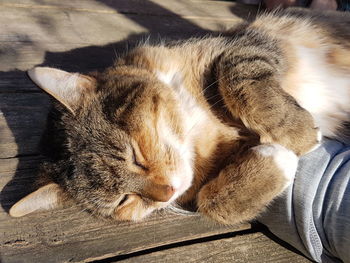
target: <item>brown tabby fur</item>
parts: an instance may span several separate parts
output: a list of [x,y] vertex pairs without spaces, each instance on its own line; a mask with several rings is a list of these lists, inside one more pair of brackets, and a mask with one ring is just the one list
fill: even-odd
[[[350,24],[349,16],[332,14],[324,15],[293,11],[286,14],[282,12],[261,17],[251,24],[244,24],[221,36],[155,46],[140,46],[119,59],[114,66],[101,73],[90,77],[75,75],[78,80],[91,80],[83,85],[75,84],[75,88],[67,93],[52,91],[40,82],[41,74],[60,75],[64,73],[50,69],[38,69],[41,73],[30,73],[35,82],[61,102],[52,112],[49,128],[54,135],[55,144],[48,145],[51,161],[43,166],[42,176],[48,178],[54,191],[35,192],[35,195],[53,195],[71,198],[84,208],[103,216],[121,220],[140,220],[154,210],[169,206],[175,196],[178,203],[183,205],[194,201],[200,212],[221,223],[232,224],[253,219],[275,197],[282,192],[292,179],[275,159],[281,153],[287,154],[288,158],[283,157],[286,165],[294,155],[289,149],[299,156],[311,150],[318,142],[316,125],[312,115],[299,104],[300,94],[299,76],[297,71],[300,58],[296,54],[296,46],[319,50],[327,46],[326,63],[347,75],[350,71],[350,31],[343,32]],[[27,196],[11,209],[10,213],[14,216],[25,215],[21,207],[33,205]],[[173,177],[190,176],[185,181],[180,197],[176,196],[177,190],[173,182]],[[339,115],[337,130],[347,119]],[[29,212],[45,208],[37,204]],[[54,207],[61,203],[55,199],[49,206]],[[52,77],[57,83],[61,82],[60,77]],[[296,162],[290,172],[295,173]],[[267,150],[272,151],[271,155],[263,153]],[[336,29],[342,33],[331,33]]]

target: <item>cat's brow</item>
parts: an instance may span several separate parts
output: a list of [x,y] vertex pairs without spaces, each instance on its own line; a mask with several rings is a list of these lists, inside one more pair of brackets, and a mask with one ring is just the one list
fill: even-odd
[[120,161],[126,161],[126,159],[124,157],[113,154],[110,154],[112,158]]
[[122,146],[116,145],[116,143],[112,141],[107,141],[109,142],[105,142],[107,143],[109,147],[113,149],[113,151],[120,153],[124,153],[126,149],[125,145],[124,147]]
[[145,164],[139,162],[139,159],[137,154],[136,153],[135,148],[131,145],[133,155],[133,159],[134,163],[135,164],[144,170],[147,171],[150,169],[144,165]]

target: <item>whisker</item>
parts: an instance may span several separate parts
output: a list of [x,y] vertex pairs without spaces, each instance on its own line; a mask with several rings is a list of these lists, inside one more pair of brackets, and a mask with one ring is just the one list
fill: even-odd
[[188,215],[193,215],[197,214],[197,213],[190,211],[184,209],[179,206],[175,205],[170,205],[166,207],[165,206],[164,210],[171,213],[179,215],[185,215],[190,216]]
[[212,96],[205,99],[208,101],[218,96],[221,96],[221,94],[216,94]]

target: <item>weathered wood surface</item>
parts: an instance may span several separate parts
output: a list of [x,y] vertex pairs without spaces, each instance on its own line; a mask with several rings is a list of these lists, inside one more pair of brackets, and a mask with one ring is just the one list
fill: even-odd
[[47,95],[42,93],[22,93],[24,94],[16,93],[0,93],[0,109],[2,113],[0,116],[0,130],[1,134],[0,149],[0,158],[7,158],[19,155],[28,155],[39,154],[38,146],[44,127],[45,129],[46,118],[49,107],[49,99]]
[[267,262],[290,263],[303,263],[310,262],[307,258],[285,249],[281,249],[280,245],[271,241],[269,238],[262,233],[258,232],[258,233],[237,234],[233,233],[221,239],[205,242],[201,242],[193,244],[181,246],[147,254],[121,257],[117,258],[118,262],[129,263],[136,263],[140,262],[144,263],[163,262],[196,262],[200,263],[204,262],[209,263],[230,263],[234,262],[239,263],[263,263]]
[[[146,1],[131,1],[127,0],[109,1],[80,1],[76,0],[72,1],[66,0],[61,1],[9,0],[1,0],[0,5],[0,25],[3,25],[0,32],[0,37],[3,52],[0,52],[2,70],[8,71],[16,69],[25,70],[35,65],[44,63],[68,68],[71,64],[77,63],[77,67],[71,66],[71,69],[84,70],[106,65],[98,60],[111,64],[115,56],[114,50],[121,51],[125,49],[127,42],[131,43],[138,42],[150,34],[157,40],[158,37],[176,39],[203,34],[207,32],[215,32],[229,27],[235,23],[242,20],[241,17],[255,16],[256,11],[235,3],[215,1],[174,1],[170,0]],[[99,56],[99,52],[104,52],[105,48],[110,51],[109,55]],[[89,53],[88,63],[80,58]],[[72,49],[82,48],[87,47],[74,53]],[[74,56],[81,56],[76,60]],[[208,13],[213,15],[208,18]],[[15,21],[13,24],[8,21]],[[232,12],[239,15],[233,15]]]
[[2,1],[1,6],[8,7],[24,8],[48,10],[57,10],[95,13],[106,14],[127,14],[153,16],[168,16],[166,17],[178,16],[186,20],[196,19],[220,21],[234,21],[238,18],[232,15],[232,10],[236,8],[237,12],[235,14],[245,18],[256,13],[256,7],[238,5],[229,1],[187,0],[174,1],[168,0],[155,0],[151,1],[129,0],[101,0],[97,1],[83,0],[65,0],[57,1],[43,0],[39,1],[33,0],[21,0],[11,1]]
[[[43,0],[0,0],[0,195],[0,262],[67,262],[90,261],[107,258],[115,258],[152,251],[163,250],[149,255],[154,262],[160,261],[164,255],[174,262],[169,255],[183,252],[189,260],[193,248],[193,258],[198,258],[195,253],[201,254],[210,250],[214,261],[216,250],[220,252],[222,247],[239,246],[244,243],[245,236],[256,250],[261,250],[261,244],[274,250],[279,255],[295,255],[265,238],[259,244],[252,242],[252,234],[222,240],[214,240],[236,231],[251,231],[248,224],[232,227],[224,227],[212,224],[198,215],[183,216],[166,213],[155,215],[140,223],[116,223],[101,221],[74,207],[34,214],[23,218],[10,218],[7,212],[12,204],[31,191],[37,168],[43,157],[39,155],[38,147],[50,104],[49,96],[43,93],[29,81],[25,71],[34,66],[43,65],[58,67],[66,70],[84,72],[102,69],[112,64],[116,56],[150,35],[151,41],[156,41],[160,38],[179,39],[203,35],[209,32],[216,33],[246,18],[255,16],[257,8],[244,6],[230,1],[181,0],[177,1],[169,0],[63,0],[59,1]],[[184,253],[181,246],[185,242],[190,242],[189,251]],[[197,238],[208,238],[213,241],[197,244]],[[170,248],[164,250],[164,244]],[[244,258],[243,254],[234,254]]]
[[87,215],[74,208],[70,208],[51,212],[47,212],[15,220],[10,222],[4,216],[0,215],[0,230],[3,234],[1,248],[1,258],[3,263],[8,262],[71,262],[90,261],[152,248],[162,245],[213,235],[246,228],[248,226],[241,226],[237,228],[220,227],[211,225],[199,216],[180,216],[170,215],[154,216],[140,223],[123,223],[103,222]]

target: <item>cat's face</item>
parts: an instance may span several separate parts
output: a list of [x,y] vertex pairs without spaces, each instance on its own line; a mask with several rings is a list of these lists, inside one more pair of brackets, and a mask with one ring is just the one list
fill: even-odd
[[[85,208],[100,215],[121,220],[140,220],[155,210],[167,206],[188,189],[193,178],[192,159],[192,146],[182,122],[180,103],[171,89],[148,73],[135,69],[125,68],[109,71],[94,79],[79,75],[74,81],[68,80],[72,76],[66,75],[62,78],[62,74],[69,73],[47,68],[38,68],[29,74],[37,84],[51,94],[69,109],[64,111],[61,121],[67,144],[68,157],[65,163],[71,169],[64,169],[63,173],[54,175],[54,180],[58,183],[57,194],[66,193]],[[34,205],[25,201],[29,196],[18,202],[18,207],[14,206],[12,214],[20,214],[20,208],[26,205]],[[37,194],[46,199],[45,193],[50,191],[42,191]],[[56,83],[52,90],[48,84]],[[67,90],[72,82],[74,87]],[[61,84],[62,79],[67,83]]]

